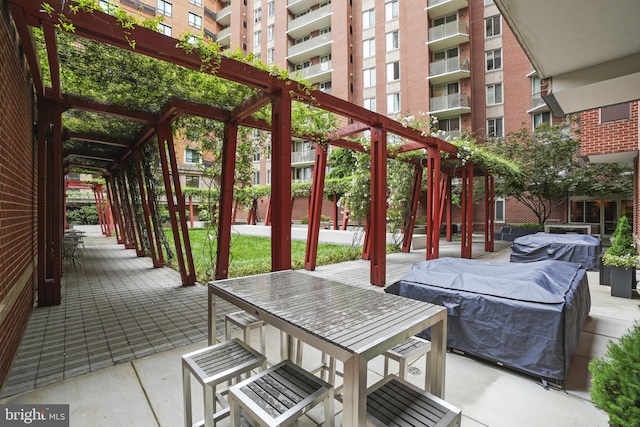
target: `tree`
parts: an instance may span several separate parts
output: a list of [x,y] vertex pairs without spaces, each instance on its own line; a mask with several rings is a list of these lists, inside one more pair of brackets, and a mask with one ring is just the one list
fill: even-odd
[[631,170],[629,166],[618,164],[602,164],[584,163],[580,158],[579,129],[570,121],[558,125],[541,124],[532,132],[526,129],[509,134],[504,138],[487,139],[487,144],[490,149],[519,163],[522,173],[502,176],[496,180],[496,194],[513,197],[533,212],[536,216],[540,225],[544,224],[554,210],[565,202],[570,194],[586,194],[595,196],[610,194],[630,195],[633,187]]

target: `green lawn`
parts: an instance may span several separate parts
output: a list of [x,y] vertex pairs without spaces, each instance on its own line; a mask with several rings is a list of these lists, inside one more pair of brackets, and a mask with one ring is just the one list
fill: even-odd
[[[264,273],[271,271],[271,239],[266,237],[260,237],[232,234],[230,263],[228,277],[236,277]],[[214,236],[209,236],[207,229],[190,229],[189,233],[196,272],[197,280],[201,282],[212,280],[215,273],[215,259],[216,241]],[[361,247],[320,243],[318,246],[317,265],[326,265],[361,258]],[[305,241],[292,240],[292,269],[303,269],[306,243]],[[165,229],[166,236],[173,245],[173,237],[171,229]],[[168,264],[177,268],[177,262],[173,260]]]

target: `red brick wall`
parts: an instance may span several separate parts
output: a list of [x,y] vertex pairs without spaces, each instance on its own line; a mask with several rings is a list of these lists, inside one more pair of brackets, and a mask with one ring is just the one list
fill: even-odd
[[3,110],[0,119],[0,386],[5,381],[32,309],[37,275],[36,217],[37,205],[35,172],[37,168],[37,153],[32,130],[33,112],[32,87],[28,74],[9,15],[8,8],[4,0],[0,0],[0,79],[2,86],[0,93],[0,104]]
[[582,155],[587,156],[597,154],[604,154],[620,152],[637,151],[639,142],[638,115],[638,101],[631,103],[631,115],[629,120],[622,120],[604,124],[600,124],[600,109],[594,109],[580,113],[581,143],[581,147]]

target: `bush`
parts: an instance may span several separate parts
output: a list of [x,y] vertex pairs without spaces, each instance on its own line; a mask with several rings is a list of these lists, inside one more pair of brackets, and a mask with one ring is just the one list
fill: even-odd
[[[321,221],[325,222],[329,222],[331,220],[328,216],[324,215],[321,215]],[[308,224],[308,216],[306,215],[301,218],[301,224]]]
[[208,209],[203,209],[199,211],[198,216],[198,217],[200,221],[210,221],[211,219],[211,215]]
[[622,216],[618,221],[614,232],[611,236],[611,240],[612,244],[603,257],[603,264],[608,265],[629,268],[637,267],[638,261],[638,252],[634,244],[634,239],[630,225],[626,216]]
[[595,406],[608,414],[611,425],[622,427],[640,426],[640,326],[637,322],[634,327],[616,343],[612,341],[608,345],[606,355],[601,359],[593,359],[588,366],[593,375],[592,386],[590,392],[591,398]]

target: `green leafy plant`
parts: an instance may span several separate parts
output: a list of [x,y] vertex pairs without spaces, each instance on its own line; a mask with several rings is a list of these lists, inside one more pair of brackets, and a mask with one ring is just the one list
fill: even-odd
[[637,267],[640,263],[640,258],[637,250],[634,244],[634,240],[631,227],[626,216],[622,216],[618,221],[615,231],[611,236],[612,245],[603,257],[603,264],[610,266],[629,268]]
[[609,342],[605,357],[593,359],[588,366],[593,375],[590,393],[594,405],[608,414],[611,425],[619,427],[628,427],[640,425],[640,324],[636,323],[628,333],[622,336],[618,342]]

